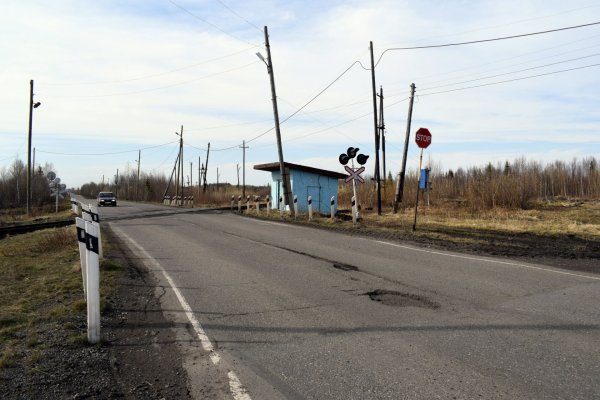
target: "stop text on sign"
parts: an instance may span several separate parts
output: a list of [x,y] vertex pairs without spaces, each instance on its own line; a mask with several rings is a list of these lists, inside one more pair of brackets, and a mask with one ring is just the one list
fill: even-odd
[[426,148],[431,144],[432,138],[430,131],[426,128],[419,128],[416,133],[415,140],[416,144],[421,148]]

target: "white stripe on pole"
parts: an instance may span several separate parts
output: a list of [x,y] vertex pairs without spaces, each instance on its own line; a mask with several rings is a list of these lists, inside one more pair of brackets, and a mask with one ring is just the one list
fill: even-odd
[[357,214],[356,200],[354,195],[352,198],[352,216],[353,224],[356,224],[357,217],[356,212]]
[[87,321],[88,325],[87,330],[88,342],[92,344],[97,344],[100,340],[100,306],[99,283],[100,278],[99,273],[98,242],[98,228],[96,223],[87,221],[85,223],[86,238],[87,288]]
[[87,297],[87,264],[86,245],[85,222],[82,218],[76,217],[76,224],[77,232],[79,247],[80,260],[82,275],[84,293],[84,297]]

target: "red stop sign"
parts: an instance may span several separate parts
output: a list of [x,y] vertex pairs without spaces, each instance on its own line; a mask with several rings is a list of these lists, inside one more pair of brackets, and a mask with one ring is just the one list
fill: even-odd
[[432,136],[430,132],[427,128],[419,128],[416,133],[415,140],[416,144],[421,148],[426,148],[431,144]]

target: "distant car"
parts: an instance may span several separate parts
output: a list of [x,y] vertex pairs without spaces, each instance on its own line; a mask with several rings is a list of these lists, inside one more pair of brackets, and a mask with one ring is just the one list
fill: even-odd
[[111,206],[117,206],[117,199],[113,192],[101,192],[98,194],[97,201],[97,205],[100,206],[110,205]]

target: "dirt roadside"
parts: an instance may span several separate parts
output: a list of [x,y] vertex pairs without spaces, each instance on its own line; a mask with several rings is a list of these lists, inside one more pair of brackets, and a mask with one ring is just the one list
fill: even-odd
[[[182,358],[172,323],[164,318],[160,306],[160,291],[151,273],[135,261],[127,258],[125,249],[108,230],[107,238],[112,244],[112,250],[106,257],[121,264],[123,272],[115,292],[108,300],[107,309],[102,316],[103,342],[96,347],[78,343],[69,343],[49,321],[42,340],[47,345],[45,355],[35,371],[12,369],[0,369],[0,391],[2,399],[190,399]],[[566,235],[562,237],[541,237],[530,235],[508,235],[496,232],[476,232],[479,241],[460,241],[461,236],[473,237],[473,232],[422,232],[417,236],[405,232],[372,230],[365,227],[347,228],[334,225],[315,227],[358,236],[436,249],[458,251],[475,255],[508,257],[526,262],[557,266],[567,270],[600,273],[600,243]],[[85,333],[86,321],[81,317],[71,322]]]
[[[170,322],[163,317],[156,291],[156,283],[150,273],[126,259],[118,241],[107,231],[108,240],[113,244],[111,252],[104,255],[108,259],[120,263],[123,268],[116,290],[109,298],[101,318],[102,334],[102,344],[91,346],[84,342],[74,343],[65,336],[65,332],[50,321],[43,328],[44,335],[39,340],[45,344],[44,354],[36,364],[35,368],[17,367],[0,369],[0,398],[7,399],[191,399],[187,387],[186,377]],[[86,333],[86,317],[77,317],[61,323],[71,323],[81,332]]]

